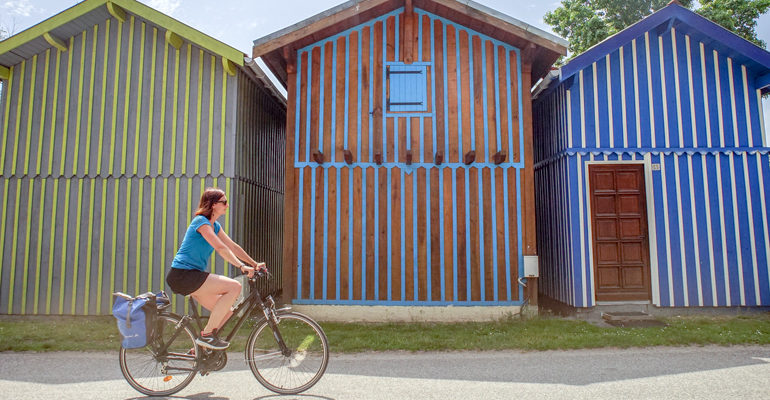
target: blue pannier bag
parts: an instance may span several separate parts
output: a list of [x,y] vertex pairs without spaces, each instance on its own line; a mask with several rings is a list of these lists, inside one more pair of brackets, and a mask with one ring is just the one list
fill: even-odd
[[116,318],[118,328],[122,337],[121,343],[122,347],[128,349],[144,347],[152,340],[156,323],[159,308],[164,308],[169,303],[169,299],[163,291],[156,294],[150,292],[134,297],[125,294],[120,292],[114,293],[115,301],[112,310],[112,314]]

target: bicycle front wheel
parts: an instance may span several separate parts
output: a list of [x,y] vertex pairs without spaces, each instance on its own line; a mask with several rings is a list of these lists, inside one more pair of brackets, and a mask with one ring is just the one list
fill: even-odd
[[251,369],[257,380],[264,386],[270,390],[280,394],[296,394],[305,391],[317,383],[325,372],[328,362],[329,354],[327,338],[319,325],[307,316],[293,312],[277,315],[278,323],[277,328],[288,349],[287,354],[283,353],[267,321],[262,321],[252,332],[248,340],[246,350],[246,358]]
[[168,314],[160,314],[157,320],[157,334],[155,339],[143,348],[127,349],[121,347],[119,356],[121,371],[128,383],[136,390],[146,395],[155,396],[167,396],[175,393],[187,386],[194,377],[197,370],[197,362],[195,354],[198,350],[192,331],[185,325],[178,328],[179,318]]

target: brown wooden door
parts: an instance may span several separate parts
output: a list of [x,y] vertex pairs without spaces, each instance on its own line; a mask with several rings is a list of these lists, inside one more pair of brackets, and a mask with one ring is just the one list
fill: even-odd
[[646,206],[646,197],[643,164],[618,164],[616,165],[589,165],[591,199],[592,229],[596,294],[596,301],[650,300],[650,271]]

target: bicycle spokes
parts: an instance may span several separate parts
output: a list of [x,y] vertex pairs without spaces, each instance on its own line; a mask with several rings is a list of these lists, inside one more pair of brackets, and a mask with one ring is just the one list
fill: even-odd
[[249,365],[256,378],[267,388],[281,394],[294,394],[299,393],[311,387],[318,381],[325,371],[328,360],[328,345],[326,337],[320,327],[313,321],[299,313],[286,313],[278,316],[280,321],[280,325],[271,324],[266,321],[256,327],[249,339],[247,346],[247,354]]

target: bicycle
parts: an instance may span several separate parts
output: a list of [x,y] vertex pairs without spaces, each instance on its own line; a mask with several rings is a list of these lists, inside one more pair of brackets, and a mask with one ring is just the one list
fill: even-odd
[[[320,380],[326,369],[329,357],[328,341],[321,327],[308,316],[293,311],[288,307],[277,309],[271,295],[263,299],[256,286],[256,277],[265,275],[260,273],[247,280],[251,291],[243,300],[232,307],[233,313],[227,322],[241,315],[224,340],[231,341],[243,324],[258,308],[262,314],[248,338],[245,350],[245,359],[256,379],[266,388],[278,394],[296,394],[306,391]],[[227,362],[226,350],[211,350],[195,344],[203,326],[194,299],[187,297],[193,315],[180,316],[164,310],[171,304],[158,305],[159,311],[155,333],[146,347],[135,349],[126,349],[121,346],[119,357],[121,372],[129,384],[142,394],[153,396],[168,396],[185,388],[199,372],[202,376],[223,369]]]

